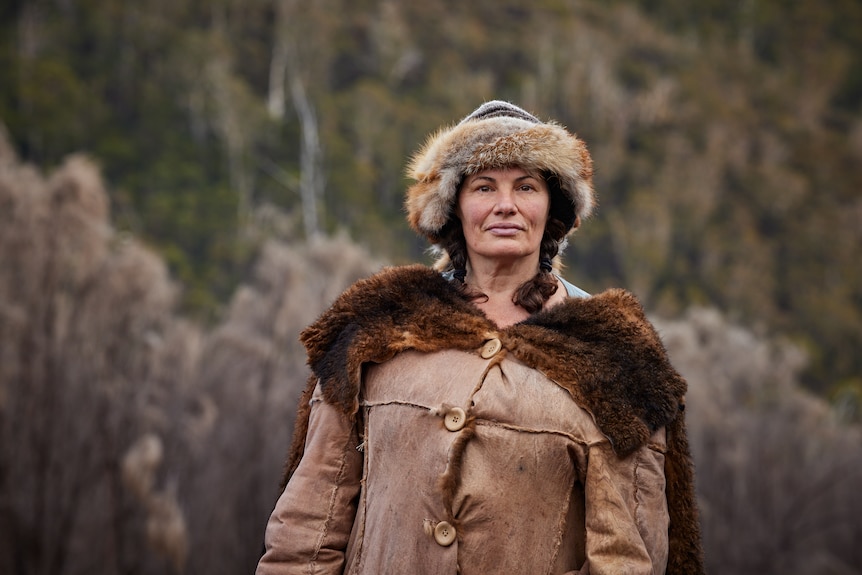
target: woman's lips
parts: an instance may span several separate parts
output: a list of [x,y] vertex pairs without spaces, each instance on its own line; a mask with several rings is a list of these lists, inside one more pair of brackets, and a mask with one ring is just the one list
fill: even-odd
[[520,225],[507,223],[499,223],[488,226],[485,230],[492,234],[499,236],[514,236],[523,229]]

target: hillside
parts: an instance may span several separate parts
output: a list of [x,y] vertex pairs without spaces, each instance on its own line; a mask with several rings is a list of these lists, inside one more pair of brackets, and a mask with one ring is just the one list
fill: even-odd
[[183,309],[207,321],[217,320],[267,237],[287,241],[342,229],[378,256],[394,261],[422,260],[424,247],[406,228],[401,211],[404,162],[431,130],[461,117],[489,98],[511,99],[544,118],[555,118],[586,139],[595,157],[600,207],[568,249],[568,275],[591,292],[618,285],[633,289],[653,311],[675,316],[694,303],[715,306],[753,329],[790,336],[811,358],[803,380],[815,391],[845,398],[862,397],[862,273],[862,24],[862,6],[852,0],[802,1],[746,0],[729,9],[723,2],[540,0],[534,2],[356,1],[197,2],[73,0],[65,2],[10,2],[0,7],[0,116],[21,159],[47,169],[72,152],[85,152],[99,163],[107,180],[114,222],[158,251],[183,289]]

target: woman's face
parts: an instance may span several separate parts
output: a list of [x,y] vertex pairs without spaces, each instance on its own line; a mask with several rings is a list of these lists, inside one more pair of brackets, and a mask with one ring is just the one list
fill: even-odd
[[547,185],[543,178],[531,175],[520,167],[488,169],[466,177],[459,191],[456,213],[462,223],[469,259],[474,266],[477,262],[477,258],[502,262],[538,255],[550,207],[550,198]]

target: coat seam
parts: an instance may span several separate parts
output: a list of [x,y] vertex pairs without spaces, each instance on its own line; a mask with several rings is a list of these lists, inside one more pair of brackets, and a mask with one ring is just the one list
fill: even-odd
[[339,468],[336,474],[333,487],[331,491],[327,513],[313,553],[309,565],[308,574],[312,575],[316,566],[317,560],[325,540],[329,533],[330,523],[333,517],[339,491],[346,475],[345,470],[347,466],[347,451],[352,439],[352,434],[346,438],[346,444],[342,450],[339,464]]
[[362,407],[369,408],[392,405],[399,405],[407,407],[410,407],[426,411],[430,410],[435,408],[411,402],[402,400],[370,401],[364,400],[360,403]]
[[568,518],[568,511],[571,504],[572,494],[574,487],[573,485],[572,488],[567,491],[566,499],[561,507],[561,512],[555,535],[554,548],[554,552],[550,561],[547,573],[550,575],[553,573],[562,545],[563,537]]
[[528,428],[477,417],[474,422],[478,426],[483,426],[504,429],[511,431],[535,434],[542,434],[553,435],[565,438],[581,446],[589,448],[608,441],[603,436],[602,440],[592,442],[579,438],[573,434],[562,431],[550,429],[542,429]]
[[[350,573],[356,573],[360,569],[363,558],[366,514],[367,510],[367,503],[365,489],[369,468],[369,449],[363,449],[363,465],[362,476],[360,480],[360,491],[359,500],[357,504],[357,510],[356,517],[362,519],[359,525],[354,524],[353,528],[359,529],[355,543],[354,554],[351,558]],[[362,418],[363,439],[368,437],[369,429],[369,407],[365,405],[365,412]],[[358,505],[362,506],[361,512]],[[345,562],[349,559],[345,556]],[[345,570],[348,566],[345,563]]]

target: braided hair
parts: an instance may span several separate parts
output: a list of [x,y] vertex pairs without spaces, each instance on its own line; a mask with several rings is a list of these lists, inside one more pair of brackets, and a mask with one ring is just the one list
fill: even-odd
[[[540,245],[540,265],[536,274],[517,288],[511,300],[531,314],[541,310],[546,302],[558,289],[557,279],[553,273],[552,262],[559,252],[561,241],[568,229],[562,221],[553,216],[553,212],[548,218]],[[449,267],[452,271],[460,292],[468,301],[487,300],[488,296],[466,282],[467,250],[466,241],[460,220],[453,216],[443,229],[441,247],[447,252],[450,262]]]

